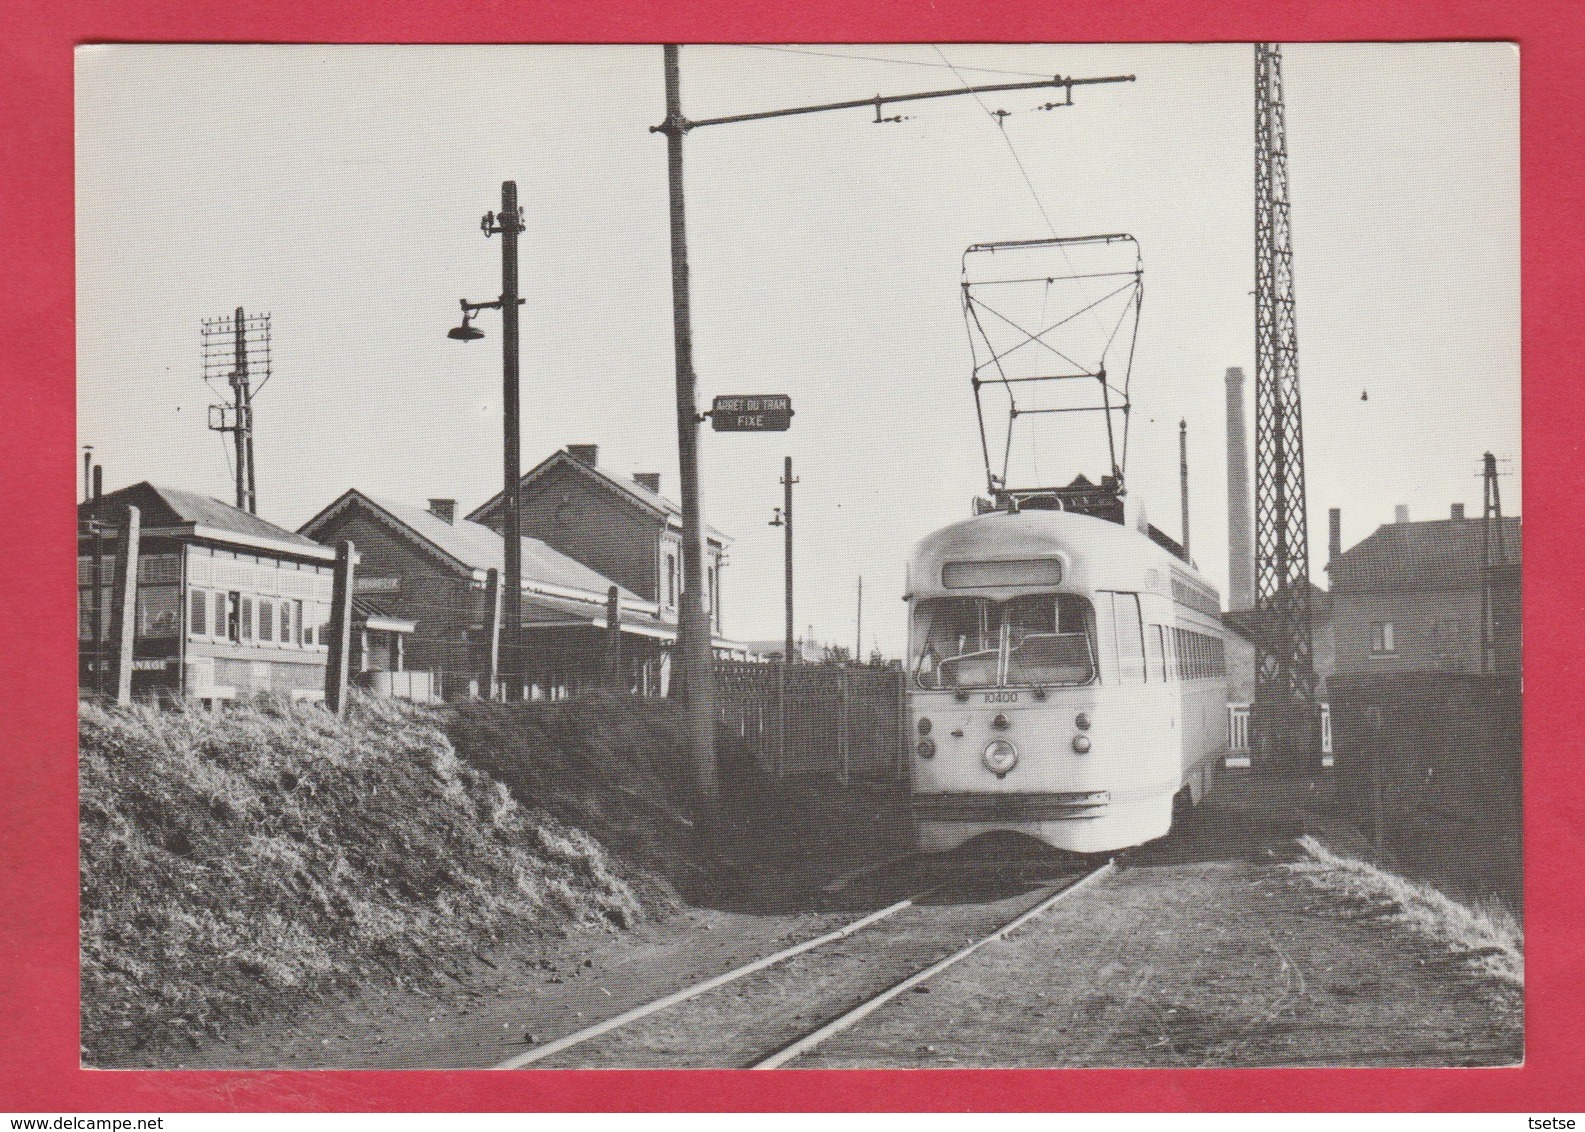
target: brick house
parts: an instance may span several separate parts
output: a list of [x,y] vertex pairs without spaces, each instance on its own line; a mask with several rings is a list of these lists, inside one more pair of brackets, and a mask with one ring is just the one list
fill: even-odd
[[[661,621],[676,626],[682,582],[682,525],[680,507],[660,494],[659,474],[641,473],[626,478],[599,466],[597,445],[587,444],[558,451],[525,474],[520,486],[521,532],[612,580],[645,601],[655,603]],[[722,637],[722,569],[731,539],[707,526],[705,566],[706,605],[710,612],[713,636]],[[468,520],[498,532],[502,529],[501,494],[497,494],[469,515]],[[729,647],[725,641],[717,641],[717,648]]]
[[[1353,676],[1382,676],[1415,673],[1482,674],[1482,639],[1485,520],[1465,518],[1461,506],[1455,505],[1448,520],[1410,522],[1402,511],[1399,521],[1385,525],[1328,564],[1336,623],[1337,673]],[[1496,674],[1517,676],[1519,671],[1521,522],[1518,517],[1500,519],[1503,553],[1494,570],[1493,613]],[[1497,530],[1494,522],[1491,536],[1495,547]]]
[[[457,516],[453,499],[430,499],[428,509],[378,498],[351,488],[302,526],[301,534],[330,545],[349,538],[358,549],[357,602],[376,605],[386,616],[404,618],[414,626],[406,648],[407,668],[431,672],[446,699],[483,695],[488,686],[490,643],[498,603],[488,586],[504,572],[504,543],[497,530]],[[552,695],[604,675],[606,608],[611,579],[534,538],[522,538],[525,676],[533,695]],[[635,688],[656,684],[665,645],[675,636],[674,627],[660,616],[656,604],[619,585],[617,612]]]

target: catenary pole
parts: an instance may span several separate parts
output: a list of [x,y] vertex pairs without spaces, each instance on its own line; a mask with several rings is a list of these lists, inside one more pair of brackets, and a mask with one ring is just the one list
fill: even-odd
[[709,627],[701,601],[703,590],[703,551],[699,493],[697,382],[693,369],[690,302],[683,172],[683,140],[689,131],[697,127],[741,123],[847,109],[873,108],[877,122],[887,121],[880,112],[887,105],[998,92],[1051,88],[1064,91],[1068,105],[1075,87],[1134,81],[1134,75],[1087,78],[1056,76],[1049,80],[951,88],[748,113],[689,121],[681,110],[679,46],[663,45],[667,116],[662,124],[650,129],[667,137],[668,174],[679,453],[682,493],[684,586],[679,613],[679,643],[687,700],[688,735],[697,791],[706,808],[713,810],[718,794],[714,738],[714,694]]
[[663,46],[667,115],[661,130],[667,138],[669,205],[675,356],[675,382],[683,533],[683,586],[679,614],[679,642],[686,695],[686,717],[695,788],[704,810],[712,812],[719,797],[714,739],[714,694],[709,624],[703,606],[703,537],[699,482],[697,387],[692,355],[690,294],[683,177],[683,143],[688,127],[681,109],[678,46]]

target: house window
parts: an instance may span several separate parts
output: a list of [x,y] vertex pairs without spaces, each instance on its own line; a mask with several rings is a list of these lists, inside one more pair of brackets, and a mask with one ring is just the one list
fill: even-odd
[[269,642],[274,640],[275,618],[275,606],[273,602],[261,599],[259,603],[259,637],[261,641]]
[[136,606],[138,636],[150,638],[169,638],[179,635],[180,599],[178,588],[173,586],[150,586],[138,588]]
[[313,644],[305,632],[303,622],[304,604],[302,600],[294,600],[293,605],[293,623],[296,629],[295,638],[295,645]]
[[668,607],[675,607],[677,600],[677,575],[675,554],[667,553],[666,558],[666,603]]
[[208,635],[208,626],[209,596],[207,591],[199,590],[192,590],[190,596],[190,623],[189,630],[191,635],[197,637],[204,637]]
[[284,645],[292,645],[292,601],[282,600],[279,605],[280,631],[278,640]]
[[1394,629],[1393,622],[1378,622],[1372,624],[1371,653],[1376,654],[1390,654],[1395,652]]
[[239,629],[241,641],[251,641],[254,636],[254,603],[252,597],[241,597],[240,602]]

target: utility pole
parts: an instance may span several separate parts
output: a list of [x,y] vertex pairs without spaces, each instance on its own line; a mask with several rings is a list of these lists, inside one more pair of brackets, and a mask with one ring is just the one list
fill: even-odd
[[1182,549],[1185,560],[1190,560],[1190,539],[1188,477],[1186,430],[1186,419],[1180,419],[1180,489]]
[[1496,566],[1507,561],[1502,526],[1502,514],[1496,457],[1489,451],[1484,453],[1482,461],[1483,494],[1482,559],[1482,619],[1481,638],[1483,674],[1490,675],[1495,669],[1495,635],[1494,583]]
[[471,317],[483,308],[501,311],[503,336],[503,480],[502,509],[505,577],[502,582],[501,605],[504,633],[500,643],[500,666],[506,701],[523,699],[525,660],[523,653],[520,479],[521,475],[520,438],[519,306],[525,301],[518,294],[518,238],[525,226],[514,180],[501,183],[501,213],[486,212],[479,225],[485,236],[502,236],[502,288],[499,300],[473,304],[464,299],[460,303],[463,314],[461,325],[447,332],[450,339],[467,342],[483,338],[483,332],[470,325]]
[[1270,769],[1298,771],[1320,763],[1319,707],[1316,702],[1301,404],[1300,400],[1294,275],[1281,60],[1277,44],[1255,44],[1255,125],[1256,463],[1255,486],[1256,609],[1263,612],[1251,723],[1252,758]]
[[662,46],[667,115],[663,123],[650,129],[667,137],[678,442],[681,479],[684,583],[679,618],[679,641],[687,699],[687,725],[697,793],[707,810],[713,810],[718,796],[714,735],[714,694],[709,625],[701,601],[703,586],[702,521],[700,517],[697,389],[692,357],[691,314],[685,216],[683,142],[689,132],[700,127],[741,123],[845,109],[873,108],[876,123],[897,120],[883,117],[882,107],[899,103],[1005,91],[1051,88],[1064,90],[1070,104],[1074,87],[1133,81],[1133,75],[1084,79],[1059,76],[1035,82],[1001,84],[894,95],[693,120],[683,116],[680,94],[679,46],[671,44]]
[[775,514],[769,525],[784,528],[784,584],[785,604],[784,649],[783,656],[785,665],[793,663],[795,644],[794,634],[793,535],[792,519],[793,511],[792,486],[800,481],[792,473],[792,458],[784,456],[784,472],[780,481],[784,486],[784,502],[782,507],[775,509]]
[[[253,438],[252,397],[263,389],[271,375],[271,316],[267,314],[248,316],[240,305],[231,316],[204,320],[201,333],[205,383],[224,376],[230,388],[231,404],[210,405],[208,426],[211,431],[233,434],[233,465],[237,508],[257,515],[257,497]],[[263,376],[256,389],[252,383],[255,376]]]
[[863,579],[861,574],[857,582],[856,636],[853,660],[855,664],[861,663],[862,651],[862,620],[863,598]]

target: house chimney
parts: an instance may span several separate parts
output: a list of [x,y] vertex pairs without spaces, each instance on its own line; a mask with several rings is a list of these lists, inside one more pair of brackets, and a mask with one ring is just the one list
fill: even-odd
[[453,525],[455,521],[456,500],[447,498],[432,498],[428,500],[429,512],[449,525]]
[[1329,527],[1328,562],[1337,561],[1341,556],[1341,524],[1339,508],[1329,508]]
[[646,472],[633,474],[633,480],[642,487],[654,494],[660,494],[660,473]]
[[592,468],[598,465],[598,445],[592,444],[573,444],[567,446],[567,451],[570,456]]
[[1409,522],[1409,511],[1407,505],[1400,504],[1395,506],[1395,523],[1402,524]]
[[1239,366],[1226,369],[1226,407],[1229,577],[1228,602],[1230,610],[1248,610],[1254,606],[1254,555],[1244,398],[1245,374]]
[[1464,503],[1452,503],[1450,510],[1450,518],[1454,521],[1461,521],[1465,519]]

